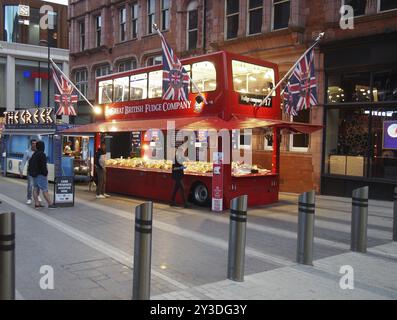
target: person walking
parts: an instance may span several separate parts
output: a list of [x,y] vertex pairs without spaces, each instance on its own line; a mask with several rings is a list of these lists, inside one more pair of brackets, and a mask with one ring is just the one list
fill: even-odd
[[95,164],[97,176],[97,181],[96,198],[99,199],[103,199],[111,196],[105,193],[106,183],[106,164],[105,166],[106,158],[106,146],[105,142],[102,142],[100,147],[97,152],[95,156]]
[[49,195],[48,190],[48,177],[47,158],[45,152],[45,145],[43,141],[38,141],[36,144],[36,150],[29,161],[29,167],[30,173],[33,178],[33,186],[34,184],[33,196],[35,203],[35,209],[43,207],[40,203],[38,199],[38,195],[41,190],[45,199],[48,205],[48,209],[55,209],[56,207],[52,202]]
[[184,172],[184,168],[183,164],[179,163],[179,162],[176,156],[174,162],[172,166],[172,178],[175,182],[170,206],[176,206],[176,204],[175,200],[177,192],[179,191],[184,203],[184,207],[187,208],[189,207],[188,202],[186,201],[183,182]]
[[[30,142],[30,146],[24,153],[23,159],[19,168],[20,176],[22,179],[23,177],[23,172],[26,165],[27,164],[28,164],[27,171],[27,199],[26,203],[27,205],[31,205],[32,204],[33,188],[33,178],[30,173],[29,166],[29,161],[36,150],[36,144],[37,140],[33,138]],[[41,202],[41,200],[39,196],[37,201]]]

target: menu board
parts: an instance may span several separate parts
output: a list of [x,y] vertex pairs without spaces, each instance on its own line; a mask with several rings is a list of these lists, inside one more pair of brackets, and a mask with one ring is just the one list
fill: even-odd
[[141,151],[142,135],[140,131],[135,131],[131,133],[131,155],[134,157],[141,157]]
[[65,207],[70,207],[74,206],[74,177],[56,177],[55,179],[54,190],[54,204],[58,206]]

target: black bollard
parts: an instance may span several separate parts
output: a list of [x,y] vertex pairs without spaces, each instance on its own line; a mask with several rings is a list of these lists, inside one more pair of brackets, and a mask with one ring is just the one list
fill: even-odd
[[297,257],[297,262],[300,264],[309,265],[313,265],[313,247],[314,231],[315,209],[315,191],[312,191],[301,194],[299,197],[298,218]]
[[15,213],[2,213],[0,216],[0,300],[15,300]]
[[242,282],[244,281],[245,252],[246,240],[247,209],[248,201],[248,197],[249,196],[246,195],[236,198],[231,201],[231,210],[230,221],[229,236],[228,259],[228,270],[227,275],[228,279],[235,281]]
[[395,187],[394,192],[394,199],[393,216],[393,241],[397,241],[397,187]]
[[153,207],[153,202],[148,202],[136,207],[135,228],[134,262],[133,283],[133,300],[150,300],[151,264],[152,242],[152,229]]
[[369,188],[368,186],[360,188],[353,191],[352,200],[352,210],[351,233],[351,251],[357,252],[366,253],[367,249],[367,234],[368,212],[368,198]]

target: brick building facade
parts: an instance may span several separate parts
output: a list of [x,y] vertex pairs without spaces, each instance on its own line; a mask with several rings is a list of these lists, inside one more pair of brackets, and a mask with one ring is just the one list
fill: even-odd
[[[318,82],[319,105],[308,112],[304,113],[294,120],[322,124],[328,116],[325,109],[328,105],[326,60],[336,52],[340,52],[340,61],[353,43],[364,46],[363,50],[385,33],[387,44],[394,40],[397,29],[397,3],[389,0],[365,0],[361,1],[345,0],[223,0],[219,1],[201,0],[183,0],[179,1],[151,0],[124,1],[110,0],[90,1],[84,0],[72,1],[69,6],[71,72],[79,86],[91,100],[95,100],[95,76],[148,65],[159,62],[158,58],[161,54],[160,38],[148,27],[152,21],[159,25],[168,41],[181,58],[219,50],[225,50],[274,62],[279,65],[281,75],[285,74],[310,44],[320,31],[326,33],[321,45],[315,52],[316,73]],[[283,191],[299,192],[312,188],[320,191],[322,181],[328,177],[328,170],[331,154],[324,154],[325,134],[319,131],[310,137],[285,135],[282,142],[281,167],[281,186]],[[351,4],[355,10],[354,29],[343,30],[340,26],[340,9],[343,4]],[[254,161],[265,165],[270,163],[270,155],[263,137],[257,136],[254,141],[255,146]],[[81,113],[87,112],[86,121],[90,121],[89,111],[82,104]],[[352,101],[348,108],[356,106],[358,101]],[[368,65],[376,65],[376,56],[373,63],[367,60]],[[346,183],[345,175],[337,175]],[[360,184],[367,175],[359,178]],[[367,160],[371,161],[370,155],[366,153]],[[347,194],[351,187],[344,187]],[[337,72],[342,72],[342,67]]]

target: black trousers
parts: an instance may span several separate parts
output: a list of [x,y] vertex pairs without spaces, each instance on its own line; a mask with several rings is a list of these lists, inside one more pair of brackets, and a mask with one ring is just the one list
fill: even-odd
[[182,180],[177,179],[179,180],[175,180],[174,179],[175,183],[173,191],[171,203],[175,203],[175,200],[177,192],[180,191],[181,196],[185,205],[187,204],[185,197],[184,188],[182,181]]

